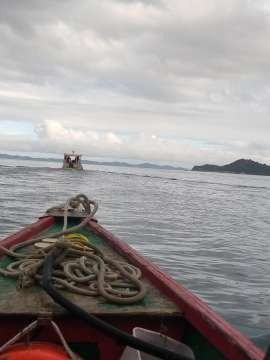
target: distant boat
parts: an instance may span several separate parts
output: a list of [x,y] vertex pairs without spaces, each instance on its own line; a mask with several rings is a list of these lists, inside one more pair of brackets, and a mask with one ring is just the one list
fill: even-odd
[[68,169],[83,170],[81,159],[82,155],[78,154],[76,154],[73,150],[72,153],[65,153],[64,156],[62,169]]

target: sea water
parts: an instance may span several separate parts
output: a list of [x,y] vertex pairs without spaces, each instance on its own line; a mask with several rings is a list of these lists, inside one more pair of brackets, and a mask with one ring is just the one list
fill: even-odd
[[0,159],[0,235],[1,239],[36,220],[48,208],[64,202],[67,198],[83,192],[90,198],[98,201],[99,209],[97,216],[99,222],[132,246],[200,297],[233,325],[253,340],[264,349],[270,344],[270,199],[270,177],[258,176],[177,171],[112,167],[85,165],[85,172],[62,170],[60,163],[51,163],[40,161],[19,161]]

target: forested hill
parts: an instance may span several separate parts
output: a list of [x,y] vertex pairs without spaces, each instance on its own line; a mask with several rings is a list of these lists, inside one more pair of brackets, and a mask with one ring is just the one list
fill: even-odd
[[240,173],[255,175],[265,175],[270,176],[270,166],[248,159],[240,159],[228,164],[223,166],[213,165],[207,164],[199,166],[194,166],[191,171],[219,172],[233,173],[242,174]]

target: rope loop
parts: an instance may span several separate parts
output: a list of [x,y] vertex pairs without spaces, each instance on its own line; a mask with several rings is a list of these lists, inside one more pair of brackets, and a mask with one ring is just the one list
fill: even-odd
[[[0,268],[0,274],[18,279],[17,287],[22,288],[31,286],[35,283],[40,281],[42,268],[45,261],[50,254],[57,254],[56,257],[52,279],[56,286],[69,291],[84,295],[96,296],[99,295],[104,297],[107,301],[119,304],[132,304],[142,300],[146,293],[146,289],[144,285],[140,280],[142,274],[140,270],[134,266],[126,263],[116,261],[105,255],[100,248],[89,243],[89,239],[77,232],[87,224],[94,216],[98,208],[97,202],[88,199],[85,194],[80,194],[67,200],[64,206],[64,222],[62,231],[56,233],[43,235],[26,241],[7,249],[2,246],[0,248],[7,255],[16,259],[4,269]],[[68,228],[68,215],[70,208],[75,209],[87,215],[85,219],[78,225]],[[45,246],[37,250],[34,248],[27,254],[18,253],[17,250],[33,244],[38,245],[43,239]],[[48,239],[53,239],[49,243]]]

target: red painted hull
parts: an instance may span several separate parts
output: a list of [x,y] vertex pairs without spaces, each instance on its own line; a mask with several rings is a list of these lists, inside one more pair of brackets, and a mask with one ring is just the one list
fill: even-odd
[[[92,221],[88,224],[92,231],[103,238],[118,252],[125,256],[126,259],[131,261],[141,269],[143,273],[161,292],[166,294],[181,310],[185,319],[189,323],[207,339],[225,358],[239,360],[262,360],[264,356],[263,352],[259,349],[249,340],[217,314],[198,297],[189,291],[141,255],[135,250],[105,229],[95,221]],[[58,324],[66,331],[65,335],[68,341],[92,341],[96,340],[100,343],[104,342],[105,346],[101,348],[101,359],[119,359],[124,346],[117,344],[111,344],[115,340],[110,339],[99,332],[90,328],[79,320],[75,319],[70,319],[66,317],[65,319],[59,319]],[[44,217],[36,223],[3,240],[1,245],[8,247],[21,242],[43,231],[54,223],[53,217]],[[0,333],[0,344],[8,340],[11,336],[30,321],[24,318],[20,319],[1,318],[1,327],[6,329],[5,333]],[[127,322],[122,319],[114,319],[112,315],[111,323],[116,325],[122,329],[131,332],[132,327],[140,325],[144,327],[145,319],[137,319],[136,324],[131,320]],[[152,322],[147,319],[147,327],[154,330],[156,326],[154,319]],[[179,332],[179,330],[172,319],[172,331]],[[45,339],[51,340],[50,334],[43,334]],[[112,356],[111,347],[115,348]],[[73,329],[76,328],[75,335]]]

